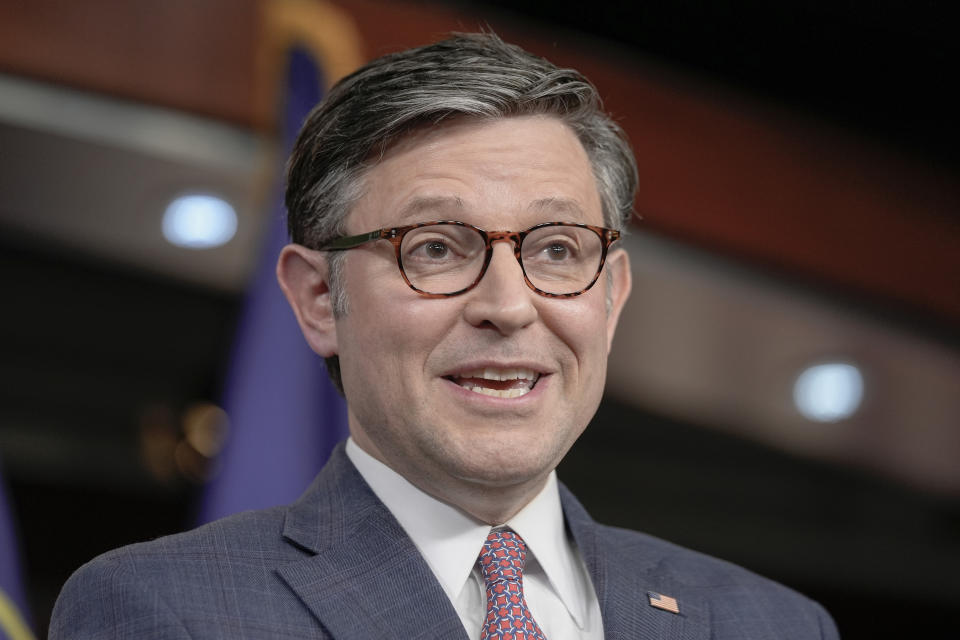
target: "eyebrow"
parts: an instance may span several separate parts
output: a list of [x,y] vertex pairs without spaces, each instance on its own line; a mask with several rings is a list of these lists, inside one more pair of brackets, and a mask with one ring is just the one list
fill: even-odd
[[424,196],[422,197],[416,197],[401,207],[398,213],[400,223],[404,223],[424,212],[437,211],[449,211],[453,210],[460,211],[464,210],[464,204],[461,198],[454,196]]
[[531,210],[556,213],[569,214],[573,214],[579,220],[585,219],[586,215],[580,204],[575,200],[570,198],[556,197],[548,197],[533,201],[530,206]]
[[[418,217],[425,212],[434,212],[447,217],[456,218],[458,213],[462,212],[465,208],[463,200],[457,196],[419,196],[414,198],[400,208],[398,212],[398,224],[405,224]],[[586,215],[580,204],[572,198],[558,197],[548,197],[535,200],[527,207],[532,211],[556,214],[571,214],[577,221],[585,219]]]

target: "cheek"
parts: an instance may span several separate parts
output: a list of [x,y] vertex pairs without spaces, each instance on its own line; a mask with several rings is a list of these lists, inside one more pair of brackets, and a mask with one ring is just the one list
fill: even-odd
[[456,314],[449,301],[423,298],[404,286],[403,290],[382,290],[375,298],[365,297],[362,303],[352,306],[350,312],[353,317],[344,319],[352,347],[350,355],[366,363],[360,366],[365,372],[380,375],[385,384],[392,388],[402,388],[417,384],[421,379],[430,357],[455,321]]
[[566,346],[573,355],[581,367],[605,366],[607,353],[607,315],[603,295],[596,296],[592,290],[583,296],[569,300],[558,300],[559,304],[551,308],[551,312],[543,316],[553,332]]

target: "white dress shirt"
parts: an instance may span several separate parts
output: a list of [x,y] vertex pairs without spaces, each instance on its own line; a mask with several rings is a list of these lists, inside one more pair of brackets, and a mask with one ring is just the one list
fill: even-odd
[[[477,566],[477,560],[491,526],[458,509],[423,492],[394,471],[365,452],[350,437],[346,446],[347,455],[376,495],[393,514],[418,549],[452,603],[471,638],[480,638],[481,623],[487,613],[484,581]],[[524,538],[528,550],[523,581],[525,598],[534,617],[548,640],[602,640],[603,634],[600,608],[590,577],[576,547],[566,534],[555,472],[551,473],[542,491],[517,514],[504,524]]]

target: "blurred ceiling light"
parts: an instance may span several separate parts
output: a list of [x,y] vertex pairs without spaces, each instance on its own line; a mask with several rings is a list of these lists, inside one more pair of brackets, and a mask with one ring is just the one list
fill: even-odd
[[836,422],[850,417],[859,407],[863,394],[863,378],[857,367],[844,363],[825,363],[809,367],[800,374],[795,383],[793,393],[795,405],[802,415],[815,422]]
[[205,457],[211,458],[217,455],[225,442],[228,430],[228,421],[226,412],[215,404],[203,402],[194,404],[187,409],[183,418],[183,429],[186,440],[192,448]]
[[162,227],[165,238],[174,245],[194,249],[204,249],[220,246],[228,242],[234,235],[237,229],[237,216],[235,210],[228,202],[216,196],[204,194],[192,194],[178,197],[171,202],[164,213]]

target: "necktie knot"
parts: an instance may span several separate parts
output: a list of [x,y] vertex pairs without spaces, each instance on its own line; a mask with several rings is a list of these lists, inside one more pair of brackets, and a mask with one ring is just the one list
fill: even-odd
[[479,563],[485,582],[518,582],[522,580],[522,574],[526,557],[526,545],[520,536],[508,529],[491,530],[486,540],[479,559]]

